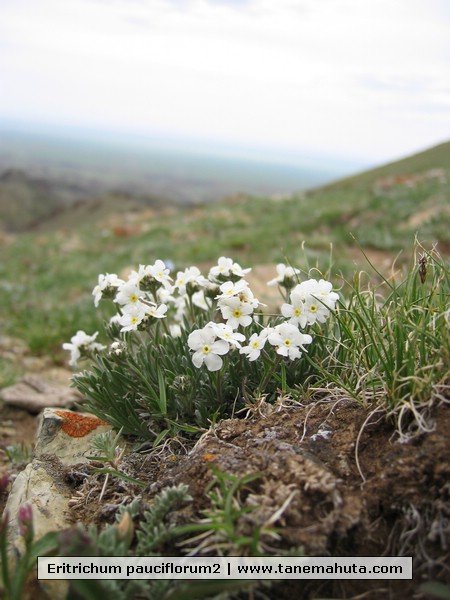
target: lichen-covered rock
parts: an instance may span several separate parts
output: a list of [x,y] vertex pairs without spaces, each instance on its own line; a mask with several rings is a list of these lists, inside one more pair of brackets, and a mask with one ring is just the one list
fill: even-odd
[[[73,492],[65,482],[65,467],[87,461],[86,457],[90,451],[90,442],[95,435],[108,430],[110,426],[92,415],[72,412],[67,410],[44,409],[38,431],[33,461],[17,476],[10,492],[5,509],[9,516],[9,544],[11,551],[21,556],[24,550],[24,544],[19,532],[17,517],[20,506],[26,503],[30,505],[32,510],[35,539],[39,539],[50,531],[59,531],[71,526],[69,515],[69,501]],[[63,581],[42,582],[53,600],[65,599],[68,585]]]
[[109,425],[105,422],[90,414],[84,413],[76,413],[72,411],[49,408],[43,411],[38,431],[34,454],[36,458],[46,455],[54,455],[66,466],[88,461],[86,457],[89,452],[90,444],[93,437],[110,429]]

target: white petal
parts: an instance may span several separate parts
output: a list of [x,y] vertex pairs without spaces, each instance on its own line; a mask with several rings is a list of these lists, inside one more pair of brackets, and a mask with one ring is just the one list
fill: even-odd
[[215,371],[219,370],[222,366],[223,362],[221,358],[216,354],[211,353],[207,355],[206,355],[204,360],[207,367],[209,371]]
[[197,350],[198,348],[204,344],[203,336],[201,334],[201,330],[194,330],[188,337],[188,344],[189,348],[193,350]]
[[217,354],[219,355],[223,355],[227,353],[229,349],[229,343],[224,340],[216,340],[211,346],[211,353]]
[[289,350],[286,346],[279,346],[276,351],[277,353],[278,354],[284,356],[288,356]]
[[285,318],[289,318],[294,316],[294,309],[292,305],[286,303],[281,306],[281,313]]
[[200,368],[202,366],[205,356],[202,351],[199,350],[193,354],[192,359],[193,364],[198,368]]

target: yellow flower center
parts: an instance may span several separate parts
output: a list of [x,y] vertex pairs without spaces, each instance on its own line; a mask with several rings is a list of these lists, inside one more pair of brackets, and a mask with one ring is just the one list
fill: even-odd
[[204,345],[203,348],[203,353],[205,354],[209,354],[211,350],[211,349],[208,345]]
[[134,326],[138,321],[138,318],[135,316],[131,318],[131,322]]
[[287,339],[285,340],[284,341],[284,345],[288,347],[291,345],[291,340]]
[[295,316],[299,316],[301,313],[300,309],[299,308],[295,308],[294,312]]
[[239,318],[242,314],[242,313],[240,309],[236,309],[233,311],[233,315],[235,318]]
[[312,312],[316,312],[318,309],[316,305],[311,305],[310,307],[310,311]]
[[254,349],[257,349],[259,347],[259,343],[258,341],[254,341],[252,345],[253,350]]
[[130,302],[134,303],[137,302],[138,298],[137,295],[134,294],[130,296]]

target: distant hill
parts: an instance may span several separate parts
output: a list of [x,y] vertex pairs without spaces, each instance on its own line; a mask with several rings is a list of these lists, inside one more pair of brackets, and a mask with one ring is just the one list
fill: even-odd
[[109,196],[131,198],[146,206],[174,204],[183,205],[196,204],[218,200],[225,196],[242,193],[277,197],[314,187],[331,179],[346,171],[341,167],[284,164],[265,160],[209,154],[197,148],[158,147],[150,144],[137,144],[124,140],[53,136],[30,132],[3,130],[0,126],[0,219],[4,228],[15,231],[23,230],[82,200],[88,201]]
[[[278,198],[283,196],[283,190],[295,190],[293,170],[281,167],[273,172],[275,182],[284,175],[287,181],[284,187],[279,183],[280,194],[273,193],[275,188],[268,185],[269,168],[261,164],[222,163],[205,158],[203,179],[200,173],[202,163],[199,158],[184,157],[185,163],[175,161],[171,167],[168,156],[160,158],[161,162],[147,178],[147,183],[142,179],[146,162],[143,155],[139,155],[140,165],[120,164],[120,154],[96,154],[84,156],[80,148],[48,145],[37,163],[33,163],[33,153],[21,155],[18,148],[26,147],[19,144],[13,153],[22,167],[1,169],[6,159],[0,147],[0,221],[4,230],[21,231],[32,229],[55,229],[103,218],[110,214],[128,211],[137,212],[143,207],[154,207],[196,204],[236,194],[241,184],[245,193],[247,181],[249,194]],[[332,206],[342,201],[335,198],[345,193],[346,207],[341,206],[340,221],[347,219],[343,213],[355,214],[358,206],[372,210],[371,202],[361,204],[360,195],[383,195],[396,186],[412,188],[426,180],[445,181],[450,175],[450,141],[406,158],[317,187],[310,184],[310,193],[319,198],[321,207]],[[235,165],[234,183],[228,181],[224,171]],[[123,169],[129,167],[130,176],[135,175],[137,180],[123,180]],[[315,181],[312,173],[304,175],[304,181]],[[254,184],[259,175],[261,184]],[[339,207],[332,208],[333,215]]]
[[11,230],[20,230],[26,228],[34,221],[46,217],[62,205],[62,196],[58,194],[50,182],[41,178],[31,177],[21,169],[9,169],[0,175],[0,221],[4,229]]
[[450,176],[450,141],[448,141],[415,154],[393,162],[336,181],[321,187],[318,189],[325,190],[343,190],[347,188],[358,189],[366,189],[375,185],[377,181],[393,177],[401,178],[402,176],[417,175],[422,175],[429,171],[438,170],[446,171],[447,176]]
[[64,178],[33,176],[20,169],[9,169],[0,174],[0,227],[7,231],[17,232],[40,228],[47,222],[52,222],[52,227],[57,227],[58,223],[67,226],[74,218],[76,222],[90,219],[94,215],[118,212],[125,210],[136,210],[137,206],[149,205],[156,206],[169,203],[168,199],[150,195],[134,197],[128,193],[114,192],[106,193],[102,187],[95,183],[87,183],[82,180],[78,183]]

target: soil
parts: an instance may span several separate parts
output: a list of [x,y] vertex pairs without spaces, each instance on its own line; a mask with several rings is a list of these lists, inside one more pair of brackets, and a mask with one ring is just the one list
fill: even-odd
[[[326,399],[306,405],[293,404],[285,399],[273,406],[263,403],[249,411],[245,418],[225,420],[201,438],[191,450],[180,444],[170,444],[162,451],[127,455],[121,466],[122,471],[148,484],[144,490],[113,478],[100,501],[103,480],[87,479],[83,470],[72,469],[66,476],[74,488],[73,520],[100,524],[113,521],[118,505],[140,494],[144,506],[152,501],[153,496],[167,486],[186,483],[193,501],[171,514],[170,522],[177,525],[199,520],[212,505],[205,492],[214,479],[213,468],[239,477],[258,472],[259,477],[239,489],[236,499],[242,507],[253,507],[235,522],[236,533],[250,536],[257,527],[262,527],[259,551],[278,555],[290,551],[295,555],[356,556],[414,556],[414,581],[377,580],[294,581],[277,584],[263,591],[267,598],[285,599],[352,598],[384,599],[429,598],[420,592],[420,584],[429,580],[450,583],[450,411],[447,404],[436,407],[430,417],[434,423],[433,432],[417,436],[408,443],[400,443],[392,422],[383,414],[361,406],[348,399]],[[214,555],[214,545],[221,542],[230,556],[245,552],[243,548],[218,533],[199,541],[184,542],[184,548],[198,555]],[[173,555],[181,551],[177,547],[162,549],[164,554]]]

